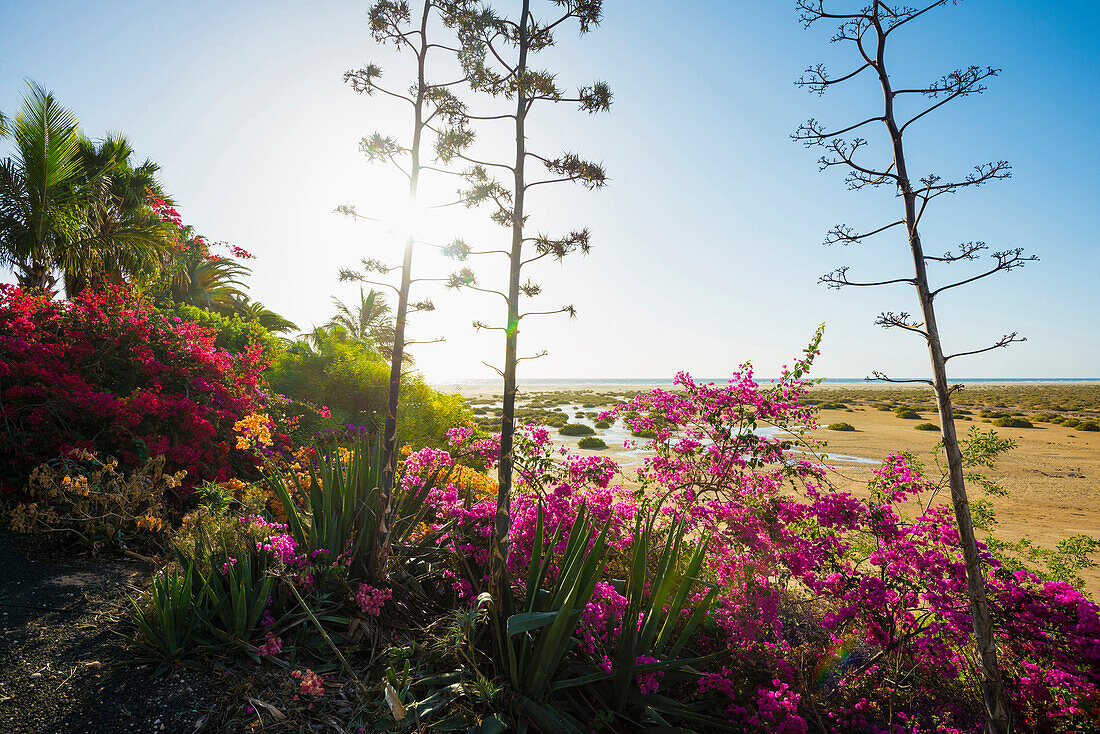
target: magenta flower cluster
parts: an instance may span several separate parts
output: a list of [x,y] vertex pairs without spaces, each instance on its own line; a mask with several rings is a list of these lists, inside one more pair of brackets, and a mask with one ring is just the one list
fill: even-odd
[[[817,351],[814,344],[773,384],[761,385],[746,364],[725,384],[699,384],[683,372],[675,378],[678,391],[655,390],[635,397],[607,413],[639,431],[652,431],[651,453],[636,473],[644,489],[635,496],[613,484],[619,468],[605,457],[561,456],[544,429],[526,426],[516,436],[516,471],[522,489],[512,496],[508,567],[519,586],[532,556],[535,524],[541,506],[547,539],[557,530],[565,534],[582,505],[600,521],[608,521],[612,548],[629,550],[638,512],[655,512],[658,531],[684,519],[690,537],[706,542],[705,580],[720,588],[713,612],[691,641],[697,652],[713,654],[687,695],[713,696],[736,729],[805,733],[809,720],[829,731],[977,731],[982,723],[964,571],[951,509],[928,500],[933,484],[902,454],[885,457],[866,498],[830,490],[823,483],[824,468],[808,459],[806,431],[816,423],[802,399],[811,384],[804,377]],[[1067,583],[1045,582],[1026,570],[1008,567],[983,547],[983,561],[1009,700],[1021,727],[1071,726],[1100,704],[1100,616],[1096,605]],[[473,500],[452,486],[431,491],[438,528],[449,522],[440,542],[466,558],[474,574],[455,578],[455,588],[468,595],[483,589],[496,498]],[[598,668],[611,672],[626,602],[607,579],[600,582],[578,625],[579,650]],[[496,441],[465,427],[451,431],[451,455],[433,452],[424,467],[449,465],[455,457],[474,456],[491,463]],[[663,685],[658,675],[638,674],[638,688],[645,694]],[[910,518],[910,507],[927,508]]]
[[298,682],[298,694],[294,696],[295,700],[300,695],[307,695],[313,697],[319,697],[324,695],[323,678],[309,669],[303,670],[293,670],[290,675]]
[[386,602],[392,598],[392,589],[377,588],[365,583],[360,583],[355,596],[355,600],[360,609],[366,614],[372,616],[378,616]]

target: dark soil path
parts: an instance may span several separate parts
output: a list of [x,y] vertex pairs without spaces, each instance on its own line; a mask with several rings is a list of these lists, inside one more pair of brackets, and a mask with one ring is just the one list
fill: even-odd
[[6,734],[50,732],[73,734],[108,732],[194,732],[215,730],[206,723],[222,695],[217,679],[184,669],[153,678],[153,666],[135,664],[127,642],[118,635],[128,595],[137,593],[133,586],[148,577],[149,566],[138,561],[65,559],[56,561],[30,560],[21,552],[22,538],[0,530],[0,731]]

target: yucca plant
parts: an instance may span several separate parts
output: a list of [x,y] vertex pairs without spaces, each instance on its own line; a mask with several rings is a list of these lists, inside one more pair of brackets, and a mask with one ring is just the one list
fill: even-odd
[[[612,582],[628,600],[622,616],[608,620],[607,640],[615,640],[615,661],[611,673],[566,655],[576,643],[574,632],[598,582],[606,575],[608,558],[607,525],[598,536],[582,509],[569,532],[567,546],[560,562],[561,572],[550,592],[543,589],[553,557],[543,549],[557,546],[559,532],[544,546],[541,511],[537,518],[533,553],[522,610],[507,619],[508,678],[518,695],[519,710],[536,728],[567,732],[587,732],[586,722],[598,711],[611,716],[617,728],[673,727],[687,722],[721,728],[729,723],[708,713],[714,708],[711,701],[684,703],[663,695],[660,690],[643,694],[636,683],[638,675],[661,673],[660,686],[665,690],[700,673],[691,667],[709,658],[690,654],[689,641],[712,611],[720,588],[699,579],[708,546],[703,540],[685,552],[686,520],[677,521],[669,528],[661,545],[655,525],[658,514],[644,509],[638,515],[626,580]],[[709,590],[694,606],[688,602],[699,585]],[[657,662],[637,663],[643,656]]]
[[558,575],[547,590],[553,556],[561,534],[560,526],[548,544],[544,544],[543,509],[539,507],[536,523],[533,551],[526,581],[526,593],[517,613],[501,614],[503,605],[497,604],[497,649],[503,651],[502,665],[522,716],[541,731],[583,732],[584,724],[565,710],[554,705],[551,700],[555,690],[587,682],[567,679],[566,657],[576,644],[574,634],[581,616],[606,568],[610,517],[599,530],[589,518],[586,508],[582,505],[567,535],[566,546],[558,561]]
[[[202,603],[208,611],[203,617],[208,627],[218,637],[229,642],[248,642],[258,632],[260,619],[267,606],[272,593],[274,578],[251,553],[240,554],[233,563],[227,549],[220,556],[210,555],[211,568],[208,576],[204,578],[203,592],[204,598]],[[218,566],[219,559],[223,565]]]
[[[372,439],[360,439],[350,451],[339,448],[320,457],[316,465],[310,464],[308,487],[303,485],[296,474],[273,470],[268,475],[269,485],[284,507],[289,532],[301,548],[310,551],[325,549],[332,559],[350,549],[353,558],[362,560],[373,548],[374,519],[378,508],[381,482],[381,440],[376,437]],[[401,481],[396,482],[391,519],[391,537],[395,546],[404,547],[427,513],[425,502],[431,489],[439,484],[445,484],[450,474],[449,470],[435,470],[412,491],[403,491]],[[305,499],[306,508],[299,507],[292,496],[292,487]]]
[[205,642],[202,638],[200,630],[200,617],[195,606],[192,574],[173,569],[156,575],[152,578],[147,607],[143,608],[135,599],[129,598],[132,607],[131,616],[138,628],[139,636],[130,638],[139,648],[149,653],[151,658],[161,661],[154,674],[158,675],[172,665],[181,661],[187,653]]
[[[695,542],[694,550],[685,554],[686,517],[673,524],[669,529],[651,578],[647,578],[647,567],[654,549],[656,512],[639,512],[634,535],[633,551],[624,593],[627,600],[616,642],[615,664],[606,681],[610,690],[599,697],[623,724],[669,726],[683,720],[715,726],[728,725],[724,720],[702,713],[711,706],[705,701],[689,705],[662,695],[659,690],[643,695],[635,682],[638,675],[661,673],[660,688],[668,688],[696,674],[691,666],[707,660],[709,656],[683,656],[693,634],[712,611],[720,588],[698,578],[709,546],[705,538]],[[697,585],[709,588],[702,600],[691,608],[689,598]],[[608,639],[615,639],[617,620],[608,620]],[[688,608],[691,613],[681,626],[681,618]],[[657,661],[638,664],[640,657]]]

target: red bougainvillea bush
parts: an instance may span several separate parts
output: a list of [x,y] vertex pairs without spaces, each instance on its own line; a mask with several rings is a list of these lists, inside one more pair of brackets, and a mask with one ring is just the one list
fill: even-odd
[[235,354],[215,347],[213,333],[194,323],[164,315],[138,301],[125,289],[85,293],[67,302],[31,295],[9,285],[0,285],[0,456],[0,491],[19,490],[33,468],[76,447],[115,457],[124,469],[144,462],[150,456],[165,455],[167,472],[188,471],[182,493],[201,480],[224,480],[253,468],[254,459],[236,448],[233,424],[266,402],[259,376],[265,366],[259,346]]

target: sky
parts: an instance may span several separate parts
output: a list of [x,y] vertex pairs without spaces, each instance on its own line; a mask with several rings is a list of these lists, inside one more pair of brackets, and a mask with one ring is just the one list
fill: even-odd
[[[520,353],[549,355],[522,363],[520,377],[670,377],[682,369],[701,377],[725,377],[746,359],[767,376],[799,354],[819,323],[827,325],[816,375],[860,378],[877,369],[899,378],[929,374],[927,351],[919,336],[873,325],[880,311],[920,312],[911,287],[831,290],[816,282],[823,273],[848,264],[852,279],[876,280],[910,276],[912,263],[900,229],[851,247],[821,245],[827,229],[840,222],[870,229],[898,218],[901,204],[889,191],[849,192],[837,171],[818,172],[817,153],[789,140],[791,132],[808,117],[839,127],[873,115],[882,95],[870,76],[820,97],[792,84],[808,66],[823,61],[836,76],[852,68],[852,48],[829,43],[831,27],[801,28],[792,1],[606,1],[602,25],[584,37],[568,27],[539,59],[567,89],[605,79],[615,94],[610,113],[590,116],[567,104],[534,110],[528,147],[550,157],[569,150],[604,163],[611,180],[600,192],[566,185],[538,187],[530,198],[531,228],[551,234],[588,226],[594,239],[591,255],[537,265],[529,274],[544,287],[536,311],[574,304],[578,318],[529,318],[520,333]],[[252,296],[306,328],[330,318],[333,298],[358,299],[358,286],[338,282],[338,270],[368,257],[397,262],[401,244],[393,226],[348,220],[332,211],[342,203],[382,220],[401,210],[406,187],[398,173],[368,163],[357,142],[376,130],[407,139],[412,120],[399,102],[357,95],[343,82],[343,72],[375,61],[393,88],[405,88],[412,79],[411,59],[370,39],[364,2],[256,0],[0,2],[0,111],[14,112],[29,78],[52,90],[92,137],[123,131],[141,156],[154,159],[186,222],[211,239],[254,252]],[[1097,217],[1100,100],[1090,92],[1100,71],[1100,4],[967,0],[910,23],[887,58],[898,84],[919,86],[970,63],[1002,69],[985,94],[952,103],[915,124],[907,141],[909,165],[917,174],[964,175],[977,163],[1006,159],[1013,164],[1013,178],[935,200],[922,221],[922,238],[929,254],[979,239],[995,250],[1023,247],[1041,261],[945,293],[936,303],[947,352],[975,350],[1017,330],[1028,342],[950,363],[951,377],[1100,377]],[[433,382],[491,377],[504,356],[500,332],[474,332],[471,321],[502,322],[504,303],[489,295],[447,291],[428,281],[413,295],[432,298],[438,310],[414,318],[412,338],[445,342],[413,346],[417,367]],[[418,219],[418,235],[438,243],[459,235],[476,247],[501,248],[510,236],[481,210],[444,208]],[[479,128],[475,154],[503,158],[510,144],[506,125],[488,123]],[[455,181],[442,175],[425,179],[421,203],[453,201]],[[507,263],[483,257],[473,264],[483,285],[501,287]],[[428,251],[417,254],[416,275],[442,278],[455,267]],[[933,282],[946,283],[981,271],[965,264],[932,269]],[[472,111],[497,111],[494,101],[467,94]],[[881,130],[870,130],[870,156],[882,160]],[[451,61],[439,55],[439,76],[448,76]]]

